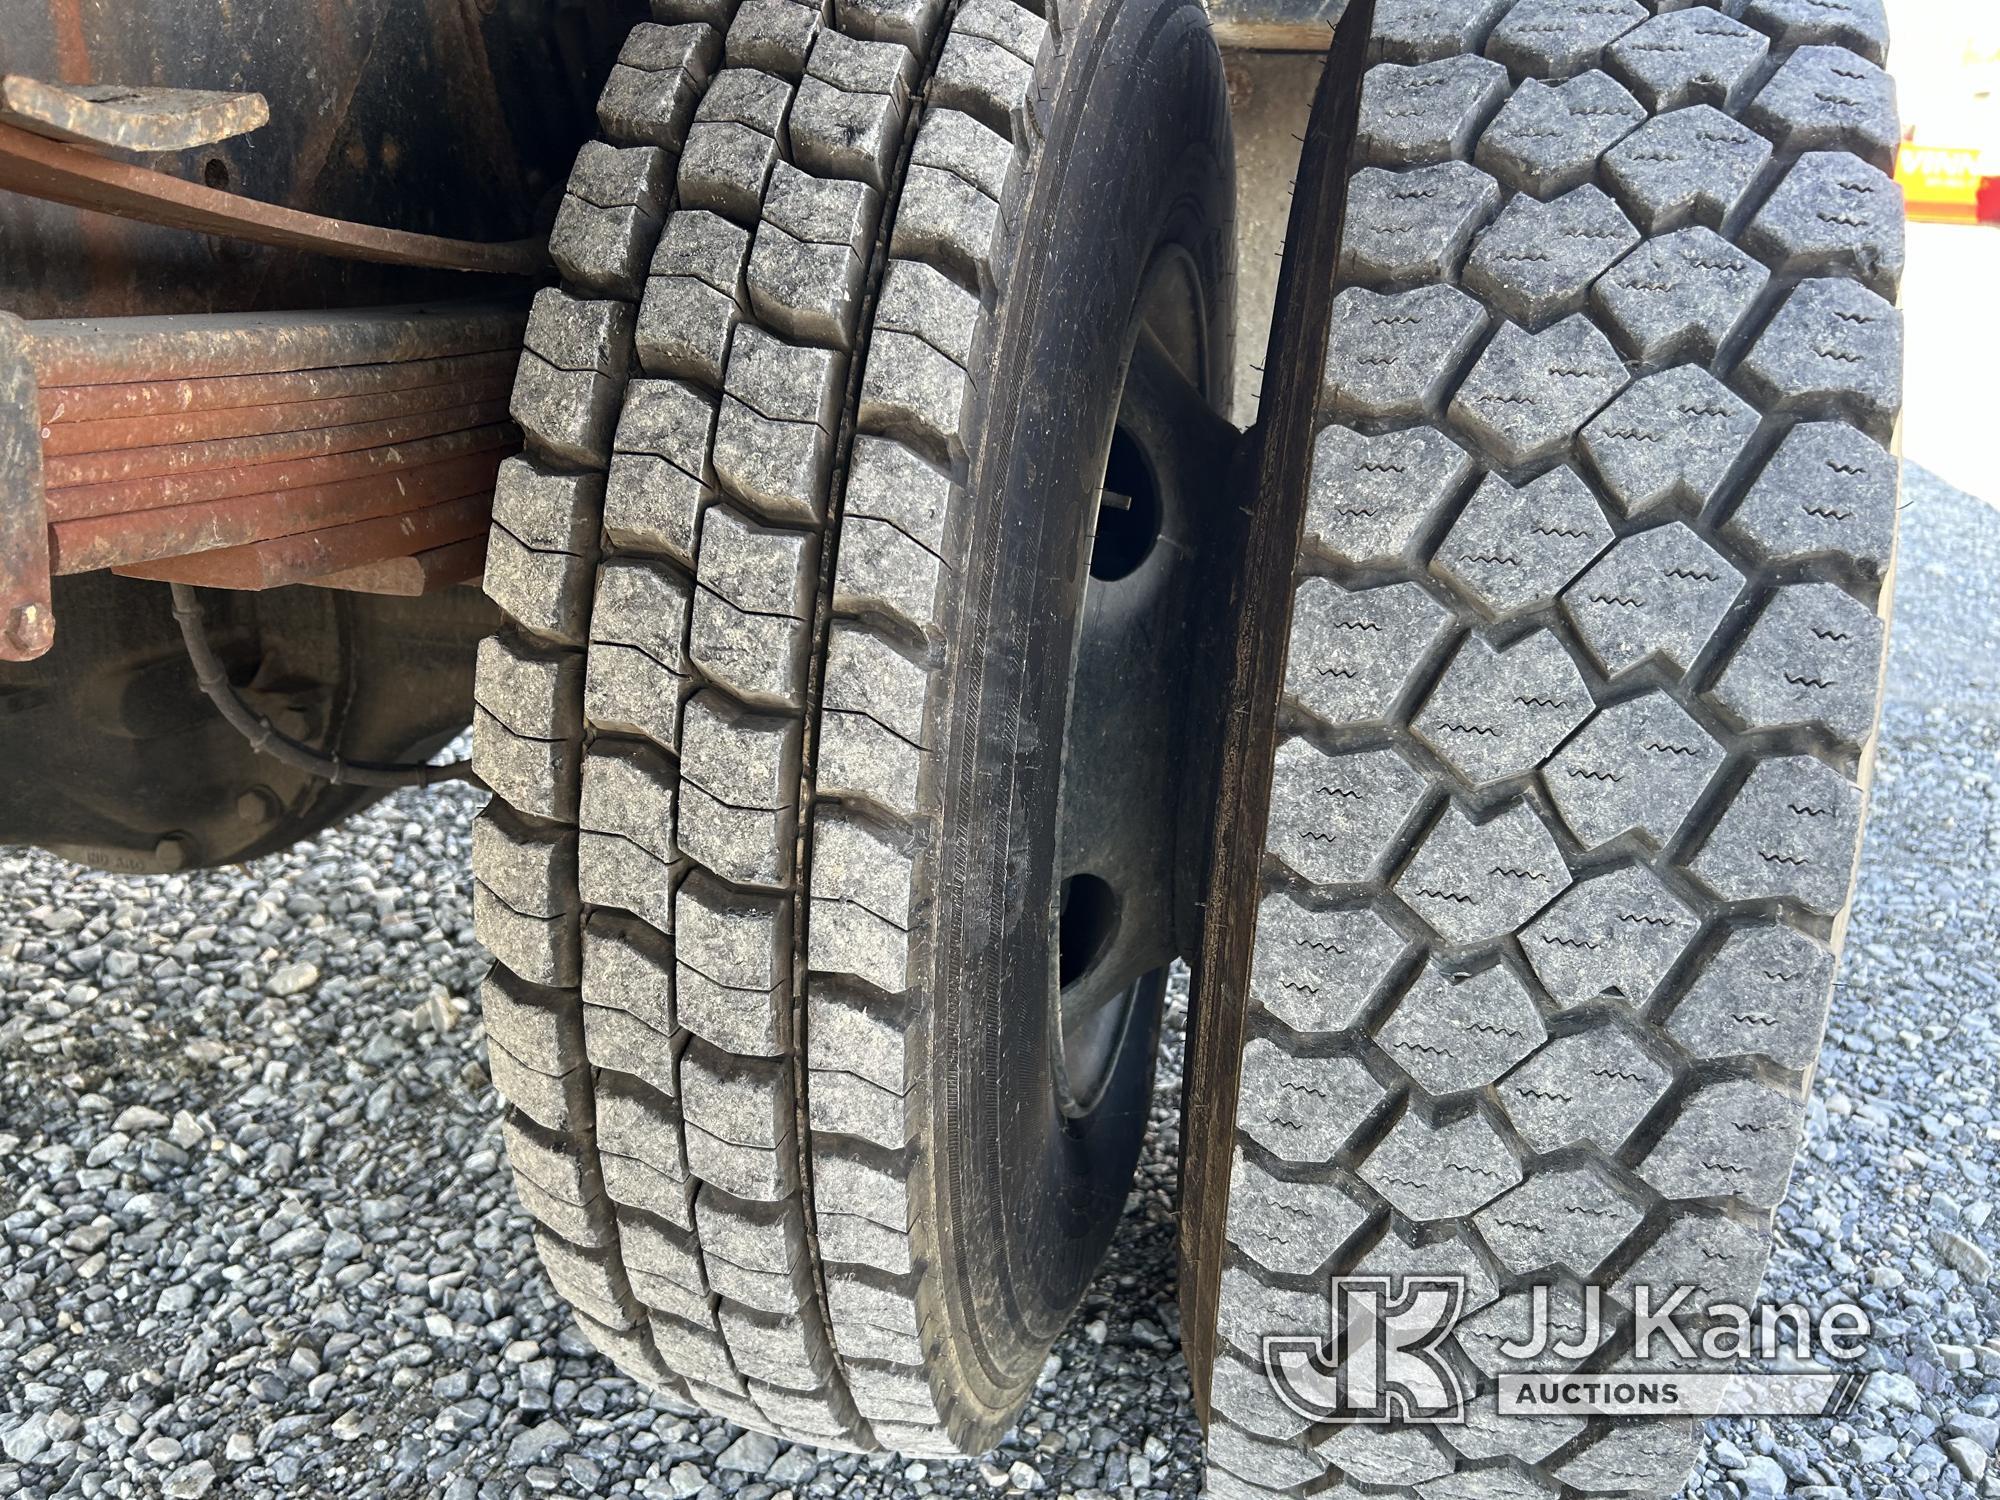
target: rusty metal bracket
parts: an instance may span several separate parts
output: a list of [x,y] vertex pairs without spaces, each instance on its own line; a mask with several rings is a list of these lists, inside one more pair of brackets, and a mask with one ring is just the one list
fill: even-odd
[[1334,29],[1347,9],[1348,0],[1213,0],[1209,7],[1212,31],[1218,46],[1227,50],[1325,53]]
[[47,138],[141,152],[172,152],[215,143],[249,133],[269,121],[269,107],[262,94],[98,84],[58,85],[18,74],[0,75],[0,122]]
[[112,569],[156,579],[253,590],[300,582],[413,595],[478,577],[495,473],[520,440],[507,415],[507,390],[526,320],[519,302],[476,302],[335,312],[28,322],[0,313],[0,660],[33,660],[53,643],[50,575]]
[[124,575],[215,588],[255,590],[303,582],[485,536],[490,519],[493,473],[498,467],[497,453],[490,467],[483,466],[459,482],[469,493],[404,511],[235,546],[115,569]]
[[53,641],[48,527],[42,465],[37,376],[30,359],[27,325],[17,317],[0,312],[0,658],[23,661],[43,654]]
[[488,540],[483,528],[477,536],[407,555],[359,565],[301,581],[313,587],[415,598],[454,585],[477,583],[482,578]]
[[461,271],[534,276],[548,268],[546,244],[540,239],[480,243],[357,224],[253,200],[129,163],[106,159],[81,146],[40,136],[14,125],[0,124],[0,188],[72,206],[187,230],[348,259]]

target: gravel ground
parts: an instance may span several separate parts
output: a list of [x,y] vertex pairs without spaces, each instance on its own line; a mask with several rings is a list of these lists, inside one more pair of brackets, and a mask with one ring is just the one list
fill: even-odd
[[[480,970],[463,879],[475,796],[461,789],[397,796],[338,832],[253,866],[150,881],[82,871],[38,853],[0,855],[0,1337],[0,1495],[479,1495],[842,1497],[1196,1491],[1199,1449],[1178,1342],[1171,1211],[1183,1010],[1171,1014],[1153,1131],[1114,1254],[1013,1435],[989,1462],[943,1465],[816,1454],[666,1411],[586,1351],[539,1272],[499,1154],[474,999]],[[2000,985],[2000,514],[1913,469],[1886,719],[1862,881],[1803,1162],[1792,1183],[1767,1293],[1814,1302],[1836,1286],[1876,1310],[1884,1374],[1847,1424],[1718,1424],[1690,1494],[2000,1495],[2000,1477],[1981,1482],[2000,1420],[2000,1305],[1987,1281],[2000,1128],[1991,1088]]]

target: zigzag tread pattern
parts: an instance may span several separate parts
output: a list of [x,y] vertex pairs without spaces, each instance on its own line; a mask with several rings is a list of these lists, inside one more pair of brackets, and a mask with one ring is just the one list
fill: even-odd
[[[1893,534],[1890,427],[1900,392],[1900,220],[1876,162],[1885,136],[1881,7],[1701,4],[1640,0],[1380,0],[1342,275],[1397,298],[1468,298],[1464,326],[1487,330],[1451,356],[1452,385],[1399,405],[1370,400],[1372,367],[1346,391],[1338,325],[1321,385],[1308,550],[1301,555],[1292,652],[1321,676],[1409,683],[1394,707],[1290,687],[1283,733],[1324,782],[1345,762],[1420,769],[1424,814],[1356,880],[1321,885],[1290,851],[1310,805],[1273,796],[1257,973],[1293,962],[1299,927],[1377,924],[1421,957],[1389,994],[1304,1010],[1273,985],[1253,983],[1221,1291],[1221,1341],[1247,1353],[1267,1334],[1325,1336],[1327,1274],[1386,1270],[1469,1275],[1467,1317],[1446,1348],[1473,1401],[1463,1428],[1317,1425],[1276,1402],[1262,1371],[1228,1357],[1212,1385],[1207,1493],[1230,1500],[1274,1494],[1672,1494],[1696,1454],[1687,1424],[1497,1419],[1490,1412],[1497,1346],[1534,1287],[1573,1274],[1616,1283],[1684,1268],[1699,1242],[1709,1285],[1755,1286],[1797,1139],[1855,861]],[[1374,514],[1368,476],[1435,448],[1450,479],[1393,549],[1352,544],[1328,518]],[[1335,1056],[1359,1084],[1270,1149],[1274,1088]],[[1450,617],[1420,638],[1327,633],[1323,622],[1416,589]],[[1602,236],[1602,248],[1522,238],[1509,227],[1584,189],[1604,211],[1550,233]],[[1274,1255],[1270,1226],[1279,1221],[1320,1255]],[[1741,712],[1759,671],[1791,697]],[[1625,447],[1615,455],[1584,433],[1607,409]],[[1724,999],[1755,979],[1756,1034]],[[1512,88],[1467,102],[1494,62],[1510,69]],[[1687,152],[1703,141],[1730,156],[1727,174]],[[1466,87],[1415,89],[1416,64]],[[1846,79],[1845,92],[1802,87],[1805,76]],[[1479,679],[1452,661],[1497,665]]]
[[[495,956],[484,1019],[509,1156],[546,1271],[600,1351],[670,1400],[815,1447],[961,1452],[970,1422],[927,1368],[931,1252],[916,1212],[924,1170],[910,1142],[925,996],[908,963],[930,676],[910,642],[937,639],[964,375],[975,326],[998,296],[1023,99],[1057,29],[1012,0],[943,5],[841,0],[824,9],[772,0],[658,0],[621,50],[551,233],[561,284],[537,295],[511,408],[527,444],[498,487],[488,586],[506,621],[479,653],[475,763],[494,792],[474,853],[479,935]],[[813,652],[824,579],[835,603],[824,663]]]

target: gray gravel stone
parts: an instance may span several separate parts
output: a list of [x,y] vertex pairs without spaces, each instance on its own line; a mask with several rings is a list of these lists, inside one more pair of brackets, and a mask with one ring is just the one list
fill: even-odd
[[1976,1484],[1983,1480],[1986,1474],[1989,1462],[1989,1453],[1969,1438],[1959,1437],[1948,1440],[1944,1446],[1948,1457],[1969,1482]]
[[[40,853],[0,852],[0,1318],[0,1492],[25,1496],[160,1494],[175,1475],[209,1466],[211,1495],[515,1500],[535,1493],[817,1500],[920,1500],[1021,1493],[1190,1499],[1200,1490],[1200,1452],[1174,1306],[1176,1152],[1186,1009],[1183,977],[1170,996],[1149,1136],[1117,1240],[1017,1424],[982,1463],[879,1463],[822,1450],[771,1447],[757,1472],[717,1467],[739,1433],[650,1399],[582,1344],[533,1256],[527,1221],[497,1161],[465,868],[477,796],[456,788],[395,796],[312,842],[243,867],[153,879],[82,872]],[[1869,1300],[1877,1322],[1871,1397],[1840,1423],[1729,1420],[1695,1471],[1690,1500],[1727,1500],[1760,1457],[1777,1466],[1793,1495],[1942,1500],[1977,1494],[1964,1466],[2000,1432],[2000,1300],[1990,1279],[2000,1154],[1991,1060],[2000,1041],[2000,515],[1912,469],[1907,481],[1888,698],[1854,914],[1813,1085],[1814,1123],[1784,1201],[1763,1297],[1813,1303],[1840,1289]],[[1376,921],[1342,922],[1277,895],[1299,930],[1292,963],[1252,982],[1314,986],[1293,1015],[1310,1030],[1380,1007],[1387,1029],[1413,1000],[1399,935]],[[1669,1029],[1732,1069],[1731,1010],[1746,984]],[[405,1017],[436,990],[472,1008],[448,1032],[413,1028]],[[1437,1083],[1519,1078],[1533,1060],[1480,1054]],[[1605,820],[1671,837],[1674,806],[1613,807]],[[280,998],[267,981],[289,963],[315,966],[317,983]],[[741,954],[715,971],[769,988],[779,977]],[[1795,1074],[1812,1041],[1787,1035],[1767,1060]],[[275,1247],[302,1230],[325,1234],[317,1253],[286,1260]],[[1591,1487],[1588,1446],[1556,1461],[1570,1482]],[[1608,730],[1589,765],[1623,766]],[[1686,1266],[1702,1264],[1700,1246],[1662,1244]],[[363,1425],[341,1443],[334,1422],[353,1411]],[[1454,1440],[1484,1455],[1481,1425]],[[1324,1321],[1323,1288],[1300,1313]],[[1548,1453],[1577,1435],[1553,1423]],[[1449,1035],[1447,1014],[1417,1035]],[[147,1468],[155,1439],[171,1462]]]
[[774,1438],[762,1433],[745,1432],[717,1456],[715,1466],[719,1469],[761,1475],[765,1474],[778,1456],[779,1444]]
[[198,1500],[209,1493],[216,1479],[216,1472],[212,1464],[206,1460],[198,1460],[175,1471],[167,1480],[164,1491],[169,1500]]
[[1788,1488],[1788,1481],[1783,1469],[1774,1459],[1764,1455],[1753,1455],[1743,1460],[1736,1476],[1746,1495],[1753,1497],[1768,1497],[1784,1495]]

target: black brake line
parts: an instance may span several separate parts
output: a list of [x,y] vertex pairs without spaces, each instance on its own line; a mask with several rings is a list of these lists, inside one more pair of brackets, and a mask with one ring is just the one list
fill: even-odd
[[424,787],[458,780],[484,789],[468,759],[441,765],[414,763],[385,763],[349,760],[320,752],[283,734],[264,718],[254,713],[237,693],[205,633],[203,618],[193,587],[179,583],[171,583],[173,610],[199,686],[226,721],[249,741],[254,749],[306,774],[335,783],[385,788]]

